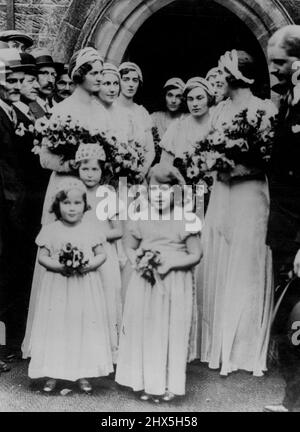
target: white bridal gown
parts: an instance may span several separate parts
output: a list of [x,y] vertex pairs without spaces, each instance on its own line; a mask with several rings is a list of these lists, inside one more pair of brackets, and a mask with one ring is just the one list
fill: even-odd
[[[265,243],[269,210],[269,194],[266,179],[249,180],[241,179],[227,183],[215,181],[205,219],[202,239],[203,243],[204,279],[203,304],[200,312],[202,323],[201,360],[208,363],[209,367],[215,369],[221,368],[221,375],[226,375],[231,372],[240,369],[251,372],[256,376],[261,376],[266,369],[266,362],[272,311],[272,268],[271,251]],[[230,100],[223,105],[215,124],[220,126],[223,121],[229,122],[236,113]],[[259,100],[253,96],[250,103],[270,103]]]

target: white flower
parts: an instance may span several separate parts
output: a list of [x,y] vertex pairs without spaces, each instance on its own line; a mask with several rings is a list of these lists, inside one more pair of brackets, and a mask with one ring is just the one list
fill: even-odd
[[20,123],[15,131],[15,134],[19,136],[24,136],[26,131],[26,129],[23,123]]
[[299,133],[300,131],[300,125],[296,124],[297,125],[293,125],[292,128],[291,127],[293,133]]
[[189,178],[193,178],[199,175],[200,173],[200,171],[198,167],[199,166],[193,165],[190,167],[188,167],[187,171],[187,175]]
[[216,163],[217,159],[219,159],[221,157],[220,153],[216,152],[208,152],[206,156],[206,164],[208,169],[211,170]]
[[250,105],[247,111],[247,121],[251,126],[255,126],[257,124],[258,118],[257,114],[257,110],[255,106]]

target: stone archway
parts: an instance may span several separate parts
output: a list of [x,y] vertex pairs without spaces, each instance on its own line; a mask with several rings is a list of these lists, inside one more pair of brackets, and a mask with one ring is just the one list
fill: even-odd
[[[60,60],[67,61],[74,50],[91,43],[99,50],[106,60],[117,64],[121,61],[128,45],[136,32],[149,17],[160,9],[175,1],[173,0],[90,0],[83,3],[79,0],[73,0],[61,25],[56,39],[55,50]],[[211,0],[225,7],[240,18],[254,34],[265,52],[267,41],[271,34],[279,28],[293,22],[290,16],[279,0]]]

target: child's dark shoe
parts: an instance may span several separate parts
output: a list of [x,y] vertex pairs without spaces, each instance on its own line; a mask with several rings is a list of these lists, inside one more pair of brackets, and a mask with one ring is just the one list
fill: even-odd
[[53,392],[56,387],[57,382],[56,379],[50,379],[48,380],[47,380],[43,388],[43,391],[47,393]]
[[83,378],[84,379],[79,379],[78,384],[79,384],[79,388],[84,392],[87,393],[91,393],[92,391],[92,387],[88,380]]

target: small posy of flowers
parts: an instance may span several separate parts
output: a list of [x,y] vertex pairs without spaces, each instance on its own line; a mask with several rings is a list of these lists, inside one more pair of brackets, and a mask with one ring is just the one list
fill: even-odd
[[71,276],[77,274],[81,274],[81,271],[89,264],[89,260],[85,258],[84,254],[78,247],[74,246],[70,243],[66,243],[62,248],[59,253],[58,259],[60,264],[64,265],[65,271],[66,276]]
[[136,253],[136,257],[135,268],[138,273],[153,286],[156,280],[155,277],[155,273],[158,267],[161,263],[161,257],[159,252],[151,250],[152,249],[139,248]]

